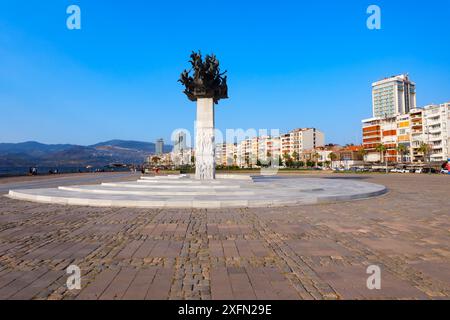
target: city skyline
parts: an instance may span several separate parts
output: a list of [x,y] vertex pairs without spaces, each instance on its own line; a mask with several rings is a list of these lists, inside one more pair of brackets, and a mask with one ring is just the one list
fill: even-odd
[[[278,129],[282,132],[299,127],[317,127],[327,133],[327,143],[361,143],[360,120],[371,116],[371,83],[392,75],[408,73],[417,86],[417,107],[449,101],[450,73],[449,44],[444,41],[450,27],[444,22],[449,10],[440,0],[425,7],[413,2],[405,13],[401,4],[377,1],[382,10],[382,29],[374,31],[366,28],[366,9],[369,3],[357,4],[287,4],[291,11],[267,5],[255,7],[252,3],[243,5],[242,12],[233,14],[230,8],[223,8],[223,15],[231,17],[229,21],[221,22],[197,37],[187,37],[183,31],[185,4],[178,3],[180,10],[170,11],[162,4],[150,5],[137,1],[134,9],[118,4],[93,3],[78,1],[83,14],[82,30],[66,30],[65,25],[67,3],[42,3],[30,0],[25,7],[18,2],[0,10],[0,38],[2,59],[0,67],[8,77],[2,77],[0,84],[0,107],[7,116],[0,120],[0,142],[20,142],[33,140],[45,143],[71,143],[85,145],[112,139],[155,141],[161,137],[168,141],[173,130],[183,127],[193,132],[194,117],[191,110],[196,107],[182,96],[182,87],[176,81],[190,51],[199,49],[206,53],[217,53],[221,58],[222,67],[229,72],[230,100],[221,102],[217,108],[218,129],[235,128]],[[401,42],[398,38],[398,33],[406,24],[410,30]],[[146,13],[152,18],[144,20]],[[209,41],[214,34],[217,40]],[[41,19],[45,11],[46,21]]]

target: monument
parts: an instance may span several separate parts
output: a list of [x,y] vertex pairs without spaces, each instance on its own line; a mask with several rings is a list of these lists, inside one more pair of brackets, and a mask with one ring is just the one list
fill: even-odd
[[198,180],[211,180],[215,179],[215,143],[214,128],[215,124],[214,113],[214,105],[218,104],[219,100],[228,98],[228,92],[226,72],[222,73],[220,71],[219,62],[215,55],[207,55],[203,61],[201,53],[192,52],[190,63],[192,67],[190,70],[184,70],[179,81],[185,86],[184,92],[189,100],[197,102],[196,140],[195,149],[195,161],[196,171],[195,178]]
[[[368,198],[381,195],[389,191],[384,186],[351,179],[336,179],[252,176],[236,174],[218,174],[216,181],[215,167],[214,106],[222,99],[228,98],[227,77],[219,70],[219,63],[214,55],[208,56],[203,60],[201,54],[193,52],[191,56],[192,70],[182,72],[180,82],[186,87],[184,92],[191,101],[197,102],[196,170],[195,181],[188,174],[170,175],[141,176],[137,181],[106,182],[96,185],[61,186],[57,188],[50,188],[10,190],[8,196],[13,199],[64,205],[76,205],[102,207],[168,208],[252,208],[297,206]],[[163,144],[161,140],[158,149],[162,148]]]

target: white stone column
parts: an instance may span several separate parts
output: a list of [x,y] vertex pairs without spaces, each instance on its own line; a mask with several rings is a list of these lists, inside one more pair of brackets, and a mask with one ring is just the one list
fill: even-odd
[[197,112],[196,135],[196,147],[195,151],[196,173],[196,179],[201,180],[211,180],[215,179],[215,142],[214,129],[215,125],[214,118],[214,102],[212,98],[199,98],[197,101]]

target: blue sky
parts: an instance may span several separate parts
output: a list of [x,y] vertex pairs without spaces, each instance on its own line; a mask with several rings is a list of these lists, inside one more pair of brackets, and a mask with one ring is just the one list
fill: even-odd
[[[230,99],[220,103],[216,110],[216,124],[219,129],[234,128],[279,129],[283,132],[298,127],[316,127],[325,132],[327,142],[342,143],[359,143],[361,139],[360,120],[371,116],[371,82],[391,75],[408,72],[417,85],[418,106],[450,101],[450,1],[378,1],[244,1],[54,0],[20,0],[12,1],[0,0],[0,142],[15,142],[35,140],[47,143],[66,143],[89,144],[116,138],[149,141],[162,137],[168,140],[174,128],[192,129],[195,116],[195,105],[187,100],[177,79],[187,64],[191,50],[201,49],[203,53],[215,53],[228,71]],[[80,5],[82,12],[82,30],[71,31],[66,28],[66,8],[72,4]],[[382,30],[374,31],[366,29],[366,9],[371,4],[380,5],[382,12]]]

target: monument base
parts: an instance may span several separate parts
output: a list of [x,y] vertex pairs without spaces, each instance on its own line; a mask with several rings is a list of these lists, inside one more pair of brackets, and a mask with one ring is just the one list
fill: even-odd
[[356,180],[342,179],[299,178],[273,177],[253,177],[242,175],[217,175],[217,180],[205,181],[193,180],[189,176],[143,176],[137,181],[111,182],[98,185],[72,186],[62,186],[58,188],[19,190],[11,190],[8,195],[10,198],[43,203],[104,207],[174,208],[236,208],[259,207],[278,207],[308,205],[368,198],[378,196],[386,193],[387,189],[383,186]]
[[199,98],[197,101],[197,112],[196,135],[195,161],[196,169],[195,179],[199,180],[215,180],[215,147],[214,124],[214,102],[212,98]]

